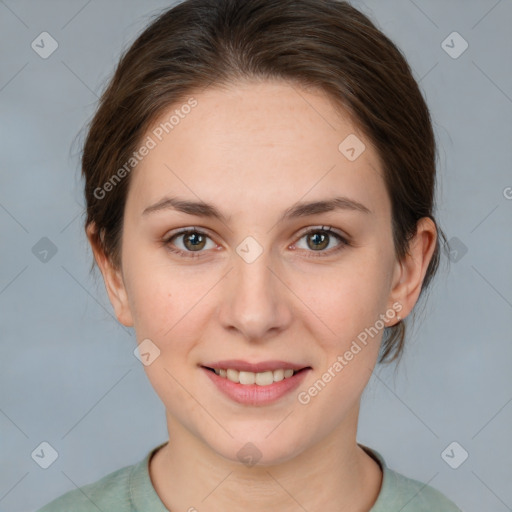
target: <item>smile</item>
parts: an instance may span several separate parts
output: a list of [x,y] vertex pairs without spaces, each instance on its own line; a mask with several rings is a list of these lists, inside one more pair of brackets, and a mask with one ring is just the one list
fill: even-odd
[[279,369],[272,371],[258,372],[258,373],[247,371],[239,371],[235,369],[227,369],[207,368],[221,377],[226,378],[232,382],[244,385],[250,385],[255,384],[261,386],[268,386],[275,382],[279,382],[283,380],[291,377],[298,372],[291,369]]
[[246,405],[266,405],[276,401],[288,394],[299,386],[308,372],[313,369],[309,366],[305,367],[299,364],[294,364],[281,361],[270,361],[259,363],[250,363],[239,360],[232,360],[228,361],[219,361],[200,366],[209,379],[223,395],[238,403]]

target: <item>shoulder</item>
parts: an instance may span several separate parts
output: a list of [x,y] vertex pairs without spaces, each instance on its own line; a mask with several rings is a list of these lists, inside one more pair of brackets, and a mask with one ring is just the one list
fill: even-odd
[[108,474],[99,480],[68,492],[59,497],[47,504],[36,512],[68,512],[71,510],[74,512],[98,512],[98,510],[116,510],[116,512],[132,512],[130,492],[130,475],[135,465],[124,467]]
[[414,479],[405,476],[389,468],[381,454],[375,450],[362,445],[360,445],[366,452],[378,462],[382,469],[383,473],[383,477],[381,489],[376,502],[369,512],[393,512],[397,511],[406,512],[461,512],[461,510],[450,500],[440,492],[431,486]]
[[429,485],[407,477],[388,468],[387,469],[388,489],[394,493],[393,505],[398,507],[403,512],[430,512],[434,510],[437,512],[462,512],[455,504],[439,491]]

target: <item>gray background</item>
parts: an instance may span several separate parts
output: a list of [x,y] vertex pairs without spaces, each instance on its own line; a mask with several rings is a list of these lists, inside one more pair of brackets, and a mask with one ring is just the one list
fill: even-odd
[[[156,13],[171,4],[167,1],[48,1],[0,0],[0,106],[1,110],[0,193],[0,365],[0,510],[15,512],[34,510],[61,494],[141,459],[150,449],[167,439],[164,410],[133,353],[135,334],[116,322],[102,283],[88,276],[92,255],[83,232],[83,203],[76,136],[93,113],[96,101],[120,54]],[[439,148],[439,221],[458,254],[452,253],[450,266],[443,264],[435,281],[425,311],[417,323],[400,367],[378,367],[364,395],[358,440],[382,452],[391,468],[438,488],[467,512],[512,510],[511,426],[512,422],[512,227],[512,116],[512,2],[508,0],[449,1],[369,0],[355,3],[405,52],[432,111]],[[30,455],[45,440],[58,451],[58,459],[47,469],[40,468]],[[43,31],[49,32],[60,46],[45,60],[31,48],[31,43]],[[440,454],[454,440],[470,454],[457,469],[450,468]],[[455,30],[470,44],[459,58],[452,58],[440,44]],[[32,251],[43,236],[49,238],[58,251],[42,262]],[[451,460],[457,461],[462,452],[457,447]]]

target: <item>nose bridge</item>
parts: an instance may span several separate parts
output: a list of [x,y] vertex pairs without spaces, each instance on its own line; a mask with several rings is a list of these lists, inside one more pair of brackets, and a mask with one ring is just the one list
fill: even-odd
[[236,249],[233,272],[230,273],[230,283],[228,297],[224,304],[225,308],[223,318],[225,327],[235,328],[250,339],[263,339],[269,330],[281,330],[291,318],[286,304],[286,293],[281,282],[275,275],[276,271],[272,259],[272,251],[265,249],[255,240],[248,236]]

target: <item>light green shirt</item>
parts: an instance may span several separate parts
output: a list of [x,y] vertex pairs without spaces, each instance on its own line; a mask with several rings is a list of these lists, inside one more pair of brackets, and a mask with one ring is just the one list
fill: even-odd
[[[98,481],[67,492],[42,508],[39,512],[169,512],[160,499],[152,484],[149,473],[149,459],[164,443],[149,452],[144,459],[133,465],[124,467],[107,475]],[[380,464],[383,472],[383,481],[377,500],[369,512],[462,512],[457,506],[438,491],[427,485],[404,476],[388,468],[382,456],[374,450],[360,444],[362,448]],[[193,503],[190,510],[194,510]]]

